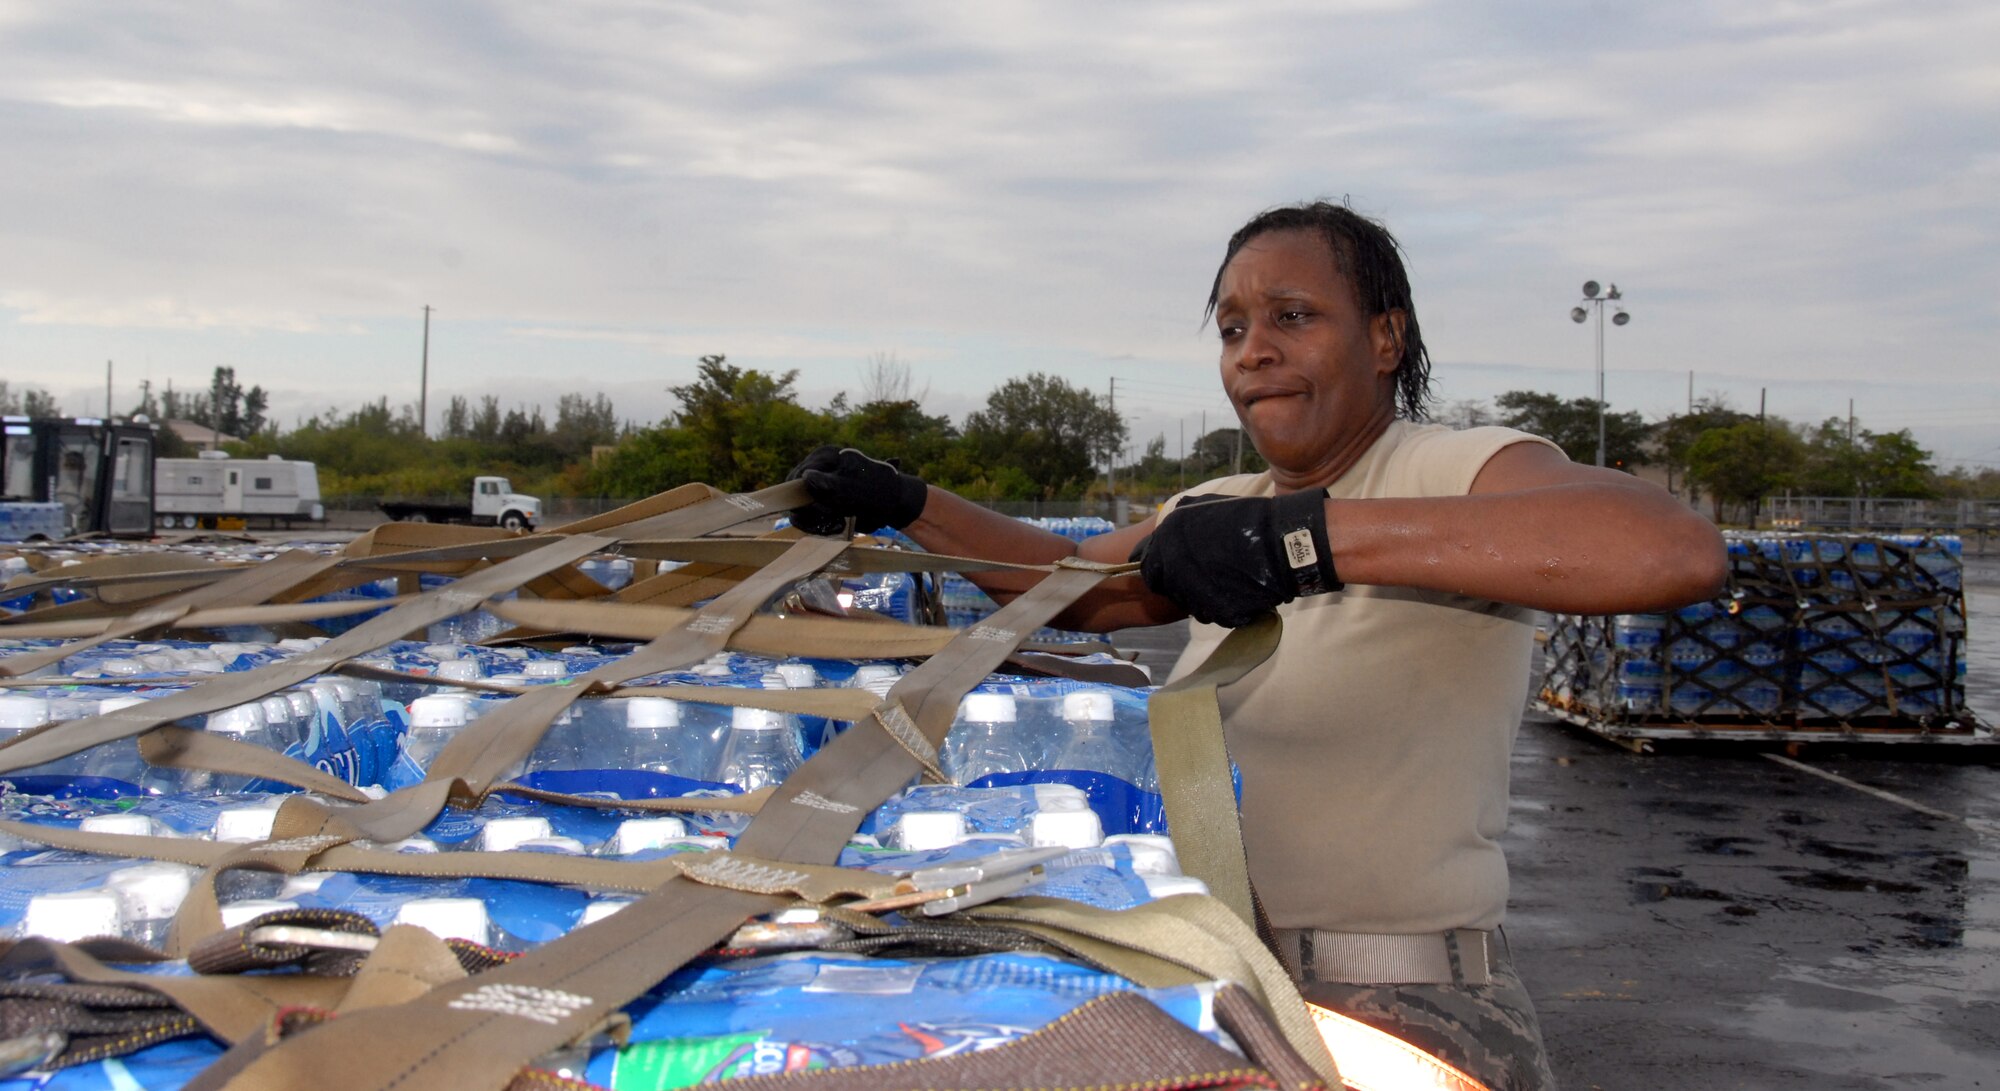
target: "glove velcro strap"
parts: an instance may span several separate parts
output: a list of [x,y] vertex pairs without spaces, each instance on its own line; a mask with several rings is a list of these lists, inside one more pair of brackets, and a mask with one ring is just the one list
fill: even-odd
[[1300,598],[1344,589],[1344,584],[1337,578],[1327,534],[1324,504],[1326,497],[1324,490],[1309,490],[1280,496],[1274,499],[1272,519],[1286,563],[1295,581]]

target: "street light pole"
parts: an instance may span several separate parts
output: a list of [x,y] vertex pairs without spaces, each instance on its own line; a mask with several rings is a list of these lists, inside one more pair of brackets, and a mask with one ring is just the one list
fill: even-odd
[[1602,293],[1599,283],[1593,280],[1582,285],[1584,300],[1570,312],[1571,319],[1578,324],[1585,322],[1594,309],[1596,316],[1597,433],[1596,466],[1606,466],[1604,331],[1604,305],[1609,302],[1614,304],[1613,324],[1621,326],[1630,322],[1630,315],[1615,303],[1623,297],[1615,283]]

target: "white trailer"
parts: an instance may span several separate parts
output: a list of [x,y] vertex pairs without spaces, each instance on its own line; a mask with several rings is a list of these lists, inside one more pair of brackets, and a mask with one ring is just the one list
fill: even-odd
[[324,518],[316,469],[313,462],[286,460],[274,455],[261,460],[232,458],[220,452],[205,452],[197,459],[156,459],[156,521],[162,528],[216,527],[225,521],[260,522],[289,527],[296,521],[323,522]]

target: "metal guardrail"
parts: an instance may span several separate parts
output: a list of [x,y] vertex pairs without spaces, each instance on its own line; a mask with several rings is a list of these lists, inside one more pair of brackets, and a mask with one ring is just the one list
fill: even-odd
[[1962,500],[1928,500],[1852,497],[1768,497],[1759,505],[1759,528],[1881,532],[1886,531],[1914,531],[1974,533],[2000,533],[2000,501]]

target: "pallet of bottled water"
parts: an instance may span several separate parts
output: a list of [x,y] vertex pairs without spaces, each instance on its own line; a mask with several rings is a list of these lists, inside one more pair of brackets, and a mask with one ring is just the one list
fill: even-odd
[[1966,633],[1960,540],[1955,537],[1732,533],[1726,536],[1730,565],[1727,587],[1717,598],[1665,614],[1551,617],[1544,657],[1539,707],[1619,738],[1825,738],[1836,735],[1883,741],[1987,742],[1994,737],[1965,707]]
[[[1019,954],[867,960],[802,951],[782,958],[712,961],[676,972],[635,1005],[629,1043],[589,1042],[545,1059],[542,1066],[606,1086],[675,1086],[795,1068],[908,1060],[1013,1042],[1095,995],[1138,990],[1192,1029],[1217,1036],[1208,986],[1140,990],[1127,980],[1042,955]],[[1051,678],[993,675],[965,696],[938,756],[948,783],[914,784],[869,815],[840,856],[841,866],[903,875],[1040,849],[1036,881],[1019,892],[1116,910],[1204,887],[1181,873],[1163,818],[1142,690]],[[908,667],[903,662],[767,657],[730,653],[637,684],[673,688],[674,696],[581,697],[556,721],[512,779],[525,788],[598,801],[586,808],[500,791],[472,810],[451,806],[417,836],[381,848],[400,854],[541,853],[642,863],[730,846],[749,818],[719,804],[781,780],[851,724],[700,699],[699,687],[780,690],[855,688],[882,696]],[[256,701],[181,722],[179,726],[287,754],[374,797],[416,784],[452,739],[521,694],[569,683],[625,646],[495,647],[449,639],[395,642],[358,663],[401,681],[328,673]],[[524,951],[623,910],[636,895],[542,882],[317,871],[293,874],[239,869],[222,873],[216,891],[225,927],[295,910],[345,910],[383,928],[407,923],[502,953]],[[232,843],[263,842],[292,787],[246,776],[149,765],[129,738],[0,778],[0,818],[56,829]],[[48,848],[24,837],[0,841],[0,926],[11,936],[76,941],[107,935],[159,947],[199,874],[193,866]],[[0,739],[170,695],[213,676],[255,669],[309,651],[326,638],[208,642],[112,640],[83,649],[0,693]],[[223,1044],[194,1032],[112,1060],[0,1084],[0,1088],[175,1087],[222,1054]],[[666,797],[717,802],[717,810],[663,815],[615,806]],[[467,637],[490,625],[468,614],[429,635]],[[0,657],[51,648],[54,640],[0,640]],[[822,926],[797,918],[764,922],[766,932]]]

